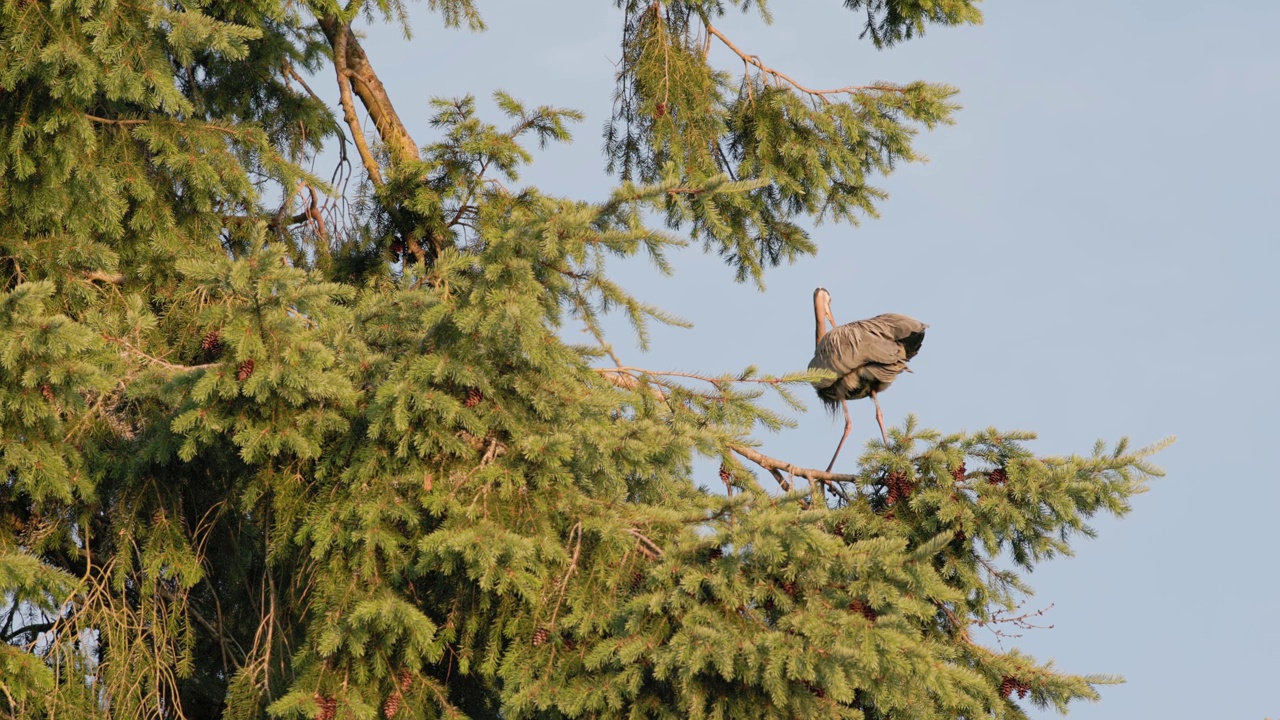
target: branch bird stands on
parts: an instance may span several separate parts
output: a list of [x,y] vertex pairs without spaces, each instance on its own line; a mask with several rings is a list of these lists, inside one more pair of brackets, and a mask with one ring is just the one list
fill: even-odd
[[[816,326],[816,341],[815,354],[808,367],[833,372],[836,378],[813,383],[818,395],[827,408],[833,413],[838,403],[843,408],[845,420],[844,432],[827,469],[829,473],[851,429],[851,421],[846,400],[871,397],[875,404],[877,420],[886,446],[888,442],[877,394],[888,387],[904,371],[911,372],[906,363],[917,354],[922,344],[927,325],[907,316],[890,313],[837,326],[830,308],[831,298],[827,290],[820,287],[814,291],[814,307]],[[828,319],[832,329],[826,328]]]

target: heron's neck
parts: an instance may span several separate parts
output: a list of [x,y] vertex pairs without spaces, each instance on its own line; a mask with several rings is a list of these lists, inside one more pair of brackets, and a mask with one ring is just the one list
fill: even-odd
[[820,308],[815,308],[816,334],[815,345],[820,344],[827,331],[826,322]]

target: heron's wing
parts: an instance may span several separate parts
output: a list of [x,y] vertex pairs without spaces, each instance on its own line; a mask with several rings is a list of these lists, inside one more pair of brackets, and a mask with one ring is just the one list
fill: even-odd
[[819,390],[843,381],[851,394],[860,395],[855,386],[873,379],[886,384],[907,368],[905,363],[919,351],[927,325],[903,315],[886,314],[838,326],[827,334],[815,349],[815,356],[808,366],[812,369],[824,369],[835,373],[840,379],[816,384]]
[[901,344],[905,353],[905,359],[910,361],[919,351],[928,325],[908,316],[892,313],[887,313],[859,322],[867,324],[875,334]]

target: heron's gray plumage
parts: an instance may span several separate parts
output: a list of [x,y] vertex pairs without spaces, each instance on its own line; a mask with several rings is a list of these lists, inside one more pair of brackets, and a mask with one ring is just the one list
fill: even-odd
[[905,315],[889,313],[839,326],[825,333],[817,343],[809,368],[827,370],[835,374],[836,378],[814,383],[820,399],[832,410],[843,400],[863,398],[886,389],[903,371],[909,371],[907,362],[919,352],[927,325]]

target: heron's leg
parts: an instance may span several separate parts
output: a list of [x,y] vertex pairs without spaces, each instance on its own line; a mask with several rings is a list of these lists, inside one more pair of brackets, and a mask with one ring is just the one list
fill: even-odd
[[883,419],[883,415],[878,400],[877,393],[872,390],[871,397],[875,405],[876,411],[876,416],[882,435],[883,441],[886,447],[889,445]]
[[830,472],[834,464],[845,441],[850,434],[852,422],[847,405],[847,400],[842,400],[842,406],[846,422],[842,437],[828,466],[826,472]]

